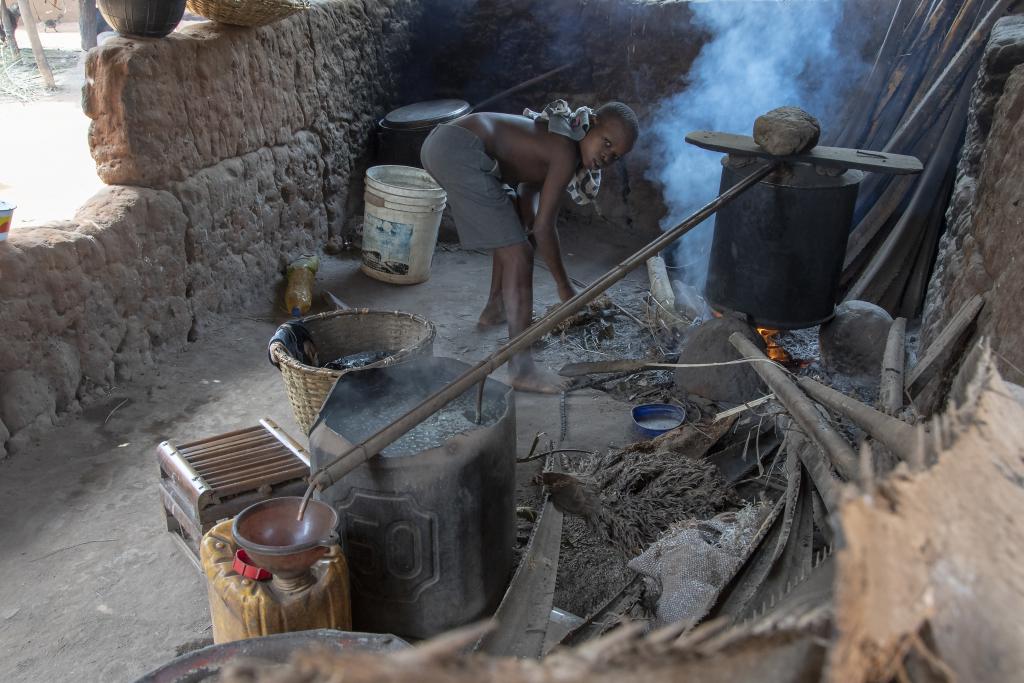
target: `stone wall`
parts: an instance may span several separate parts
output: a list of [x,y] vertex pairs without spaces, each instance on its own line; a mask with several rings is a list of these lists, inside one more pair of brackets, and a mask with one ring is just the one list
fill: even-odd
[[975,294],[983,294],[985,301],[973,338],[989,337],[1002,373],[1013,382],[1024,383],[1024,345],[1024,277],[1020,276],[1024,265],[1024,87],[1024,15],[1002,18],[995,26],[986,47],[978,79],[974,85],[966,135],[952,200],[946,215],[947,230],[941,240],[936,265],[929,286],[922,319],[922,349],[927,348],[957,311]]
[[160,40],[113,39],[88,55],[83,107],[92,120],[90,142],[100,177],[109,185],[67,221],[17,229],[0,251],[0,326],[4,331],[0,352],[0,456],[19,447],[36,427],[50,425],[58,414],[75,410],[98,388],[129,380],[161,352],[181,346],[215,314],[235,310],[269,294],[288,260],[319,246],[331,232],[340,231],[349,210],[349,190],[365,168],[373,123],[394,97],[395,61],[406,58],[411,27],[418,15],[418,0],[319,0],[306,12],[257,30],[202,24]]
[[[114,39],[89,54],[83,104],[93,123],[89,138],[100,177],[111,186],[68,221],[16,231],[0,255],[0,323],[6,333],[0,355],[0,457],[6,441],[14,450],[27,436],[7,438],[29,426],[49,424],[59,412],[72,411],[98,387],[126,381],[167,348],[176,348],[203,330],[212,315],[235,310],[268,296],[288,261],[342,230],[347,218],[361,210],[360,185],[375,121],[390,105],[448,96],[476,102],[560,64],[574,65],[551,80],[496,104],[495,109],[516,112],[561,96],[577,104],[623,99],[647,119],[660,99],[686,87],[685,74],[708,37],[693,26],[690,3],[673,0],[316,0],[309,11],[256,30],[199,24],[160,40]],[[642,147],[606,174],[596,213],[589,206],[575,212],[576,224],[618,229],[638,244],[656,233],[664,209],[658,188],[644,179],[651,160]],[[866,0],[842,4],[865,35],[881,35],[886,17]]]

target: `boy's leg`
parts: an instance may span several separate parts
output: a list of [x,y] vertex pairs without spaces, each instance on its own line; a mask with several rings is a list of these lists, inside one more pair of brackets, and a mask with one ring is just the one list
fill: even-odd
[[[532,324],[532,311],[533,247],[527,242],[494,249],[495,262],[501,266],[502,298],[508,319],[509,339],[513,338]],[[542,393],[557,393],[563,389],[563,383],[557,376],[537,366],[530,351],[526,350],[513,357],[509,363],[510,383],[517,389]]]
[[[496,251],[492,255],[492,277],[488,300],[477,322],[480,327],[485,327],[504,323],[508,320],[503,300],[502,287],[502,265]],[[519,191],[508,192],[506,188],[506,194],[511,200],[525,232],[529,233],[529,227],[532,223],[532,218],[527,220],[523,213],[524,209],[528,210],[532,206],[534,216],[536,212],[536,197],[529,196],[524,203],[521,195],[525,192],[521,184]]]
[[492,255],[492,278],[488,300],[477,322],[480,327],[492,326],[506,322],[507,318],[502,293],[502,265],[496,250]]

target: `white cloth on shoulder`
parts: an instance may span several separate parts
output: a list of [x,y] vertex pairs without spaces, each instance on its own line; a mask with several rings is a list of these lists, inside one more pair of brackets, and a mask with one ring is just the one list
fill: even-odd
[[[548,104],[541,112],[525,109],[523,115],[533,120],[547,121],[550,132],[564,136],[576,141],[581,141],[591,127],[594,114],[594,109],[584,106],[573,111],[566,101],[560,99]],[[588,169],[582,163],[567,186],[567,190],[575,204],[586,205],[596,199],[601,184],[601,171]]]

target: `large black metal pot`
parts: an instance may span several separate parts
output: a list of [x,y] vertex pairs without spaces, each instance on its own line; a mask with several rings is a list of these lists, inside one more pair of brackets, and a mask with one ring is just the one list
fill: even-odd
[[[793,165],[769,176],[720,210],[717,215],[704,296],[713,306],[747,314],[753,324],[771,329],[797,329],[820,324],[833,316],[851,221],[862,172],[848,171],[836,177],[821,175],[808,165]],[[721,193],[760,167],[761,161],[741,168],[722,167]]]
[[427,136],[438,124],[454,120],[470,111],[470,106],[467,101],[456,99],[446,99],[429,101],[411,104],[392,111],[378,122],[378,138],[377,163],[384,165],[400,165],[416,167],[422,167],[420,160],[420,149]]
[[158,38],[163,37],[171,33],[180,22],[184,13],[186,0],[98,0],[97,5],[104,18],[114,30],[123,35]]

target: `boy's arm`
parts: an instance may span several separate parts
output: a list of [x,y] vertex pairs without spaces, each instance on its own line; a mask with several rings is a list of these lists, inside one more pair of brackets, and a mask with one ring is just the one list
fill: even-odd
[[553,276],[558,289],[559,299],[564,302],[576,294],[575,290],[570,282],[561,257],[558,237],[555,226],[560,200],[576,170],[576,161],[575,154],[559,155],[550,162],[548,172],[541,188],[539,205],[533,225],[533,233],[536,241],[537,249]]

